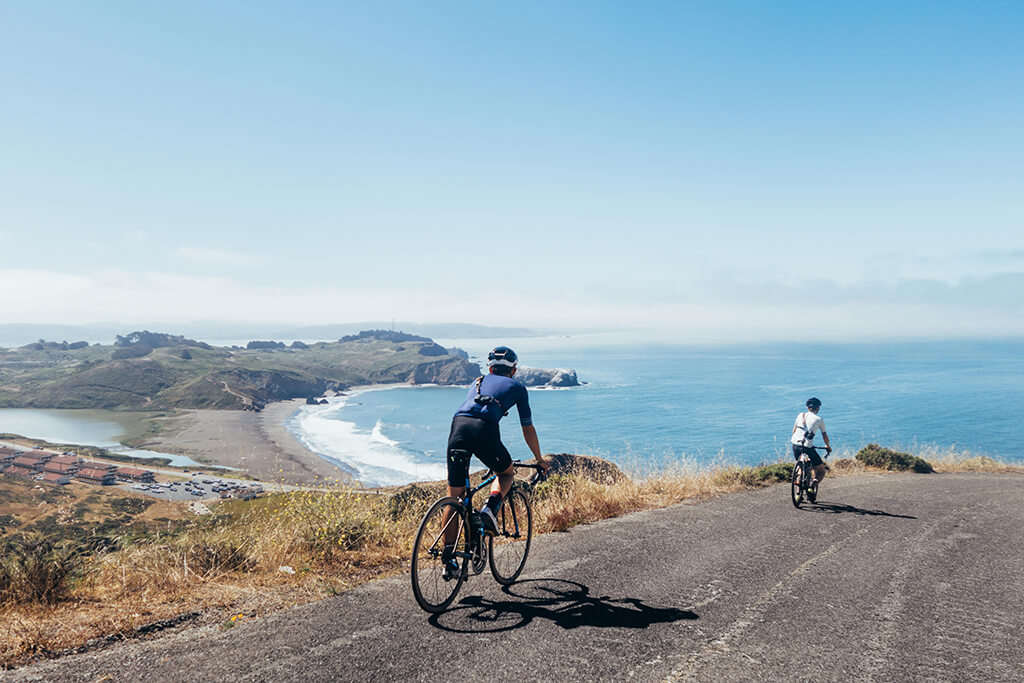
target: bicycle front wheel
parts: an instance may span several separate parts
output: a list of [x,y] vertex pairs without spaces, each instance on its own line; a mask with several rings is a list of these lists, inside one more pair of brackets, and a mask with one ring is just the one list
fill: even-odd
[[526,562],[532,539],[532,511],[527,496],[519,487],[513,487],[502,502],[497,517],[497,535],[489,537],[490,549],[490,567],[495,580],[504,585],[512,584],[522,572]]
[[[444,611],[452,602],[466,577],[468,519],[464,507],[458,499],[448,496],[435,502],[424,516],[414,541],[411,565],[411,577],[413,593],[418,604],[427,612],[436,613]],[[446,567],[446,545],[449,550],[447,554],[455,560],[454,564]]]
[[799,508],[803,500],[803,489],[801,476],[802,472],[801,463],[797,462],[794,466],[791,479],[791,493],[792,501],[795,507]]

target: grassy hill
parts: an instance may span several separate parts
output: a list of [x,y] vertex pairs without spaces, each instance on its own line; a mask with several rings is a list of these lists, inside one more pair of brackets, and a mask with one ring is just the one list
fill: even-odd
[[286,345],[276,342],[251,342],[249,348],[217,347],[176,336],[137,331],[110,345],[42,341],[15,349],[0,349],[0,408],[61,408],[162,409],[182,408],[257,409],[272,401],[318,396],[355,385],[397,383],[466,384],[479,374],[477,365],[453,355],[430,339],[382,331],[369,331],[334,342]]

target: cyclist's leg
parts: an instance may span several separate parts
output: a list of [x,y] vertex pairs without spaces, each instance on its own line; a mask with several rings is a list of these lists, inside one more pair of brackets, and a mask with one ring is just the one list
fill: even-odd
[[[466,491],[465,484],[468,476],[471,454],[471,440],[466,433],[467,429],[463,429],[457,417],[453,421],[447,449],[447,462],[448,496],[460,498]],[[447,508],[445,514],[445,542],[448,547],[457,540],[458,530],[456,526],[448,524],[448,518],[451,514],[452,508]]]
[[[800,457],[803,453],[803,447],[799,445],[792,444],[792,448],[794,460],[799,464]],[[802,474],[803,470],[801,466],[799,468]]]
[[808,447],[807,452],[813,468],[814,476],[819,482],[824,478],[826,469],[822,459],[816,450]]
[[500,439],[500,432],[497,425],[489,425],[482,437],[480,446],[476,453],[477,457],[487,466],[495,472],[497,476],[491,487],[491,495],[498,494],[500,499],[507,495],[512,486],[514,479],[514,470],[511,455]]

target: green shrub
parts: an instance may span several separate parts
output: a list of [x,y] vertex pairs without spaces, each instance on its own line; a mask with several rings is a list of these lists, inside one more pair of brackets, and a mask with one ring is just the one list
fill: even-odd
[[5,544],[3,558],[0,562],[0,601],[23,604],[32,603],[53,605],[66,598],[73,578],[81,567],[81,555],[77,550],[66,544],[57,545],[37,534],[12,539]]
[[902,452],[895,451],[872,443],[864,447],[856,454],[855,458],[866,466],[875,467],[881,469],[900,471],[913,471],[919,473],[931,473],[935,471],[930,464],[921,458]]
[[740,467],[734,466],[726,467],[716,472],[715,481],[720,485],[730,485],[734,482],[751,487],[759,486],[781,481],[789,481],[793,467],[792,463],[781,462],[751,467]]
[[793,463],[782,462],[759,466],[753,469],[752,478],[757,482],[769,482],[789,481],[791,477],[793,469]]
[[244,572],[252,571],[255,567],[255,562],[250,558],[247,548],[241,543],[231,540],[204,540],[198,543],[184,547],[180,551],[190,570],[194,573],[202,575],[209,575],[214,573],[231,571]]
[[282,498],[283,508],[282,513],[289,524],[300,532],[306,545],[312,553],[326,560],[330,560],[336,552],[362,549],[366,545],[379,542],[387,537],[387,529],[392,522],[386,512],[386,505],[367,495],[343,490],[322,489],[291,492]]
[[575,482],[575,476],[565,473],[556,473],[549,476],[542,481],[533,488],[533,497],[534,501],[539,502],[552,498],[564,497],[572,488]]
[[433,502],[445,494],[442,486],[417,484],[413,483],[400,489],[388,498],[385,508],[390,519],[395,520],[412,517],[417,518],[422,516]]

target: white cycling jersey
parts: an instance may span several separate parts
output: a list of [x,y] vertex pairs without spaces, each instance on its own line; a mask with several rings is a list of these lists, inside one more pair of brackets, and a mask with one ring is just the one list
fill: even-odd
[[823,418],[810,411],[806,411],[799,414],[794,422],[796,428],[791,437],[791,444],[809,447],[813,445],[813,440],[815,435],[820,432],[825,432],[825,424]]

